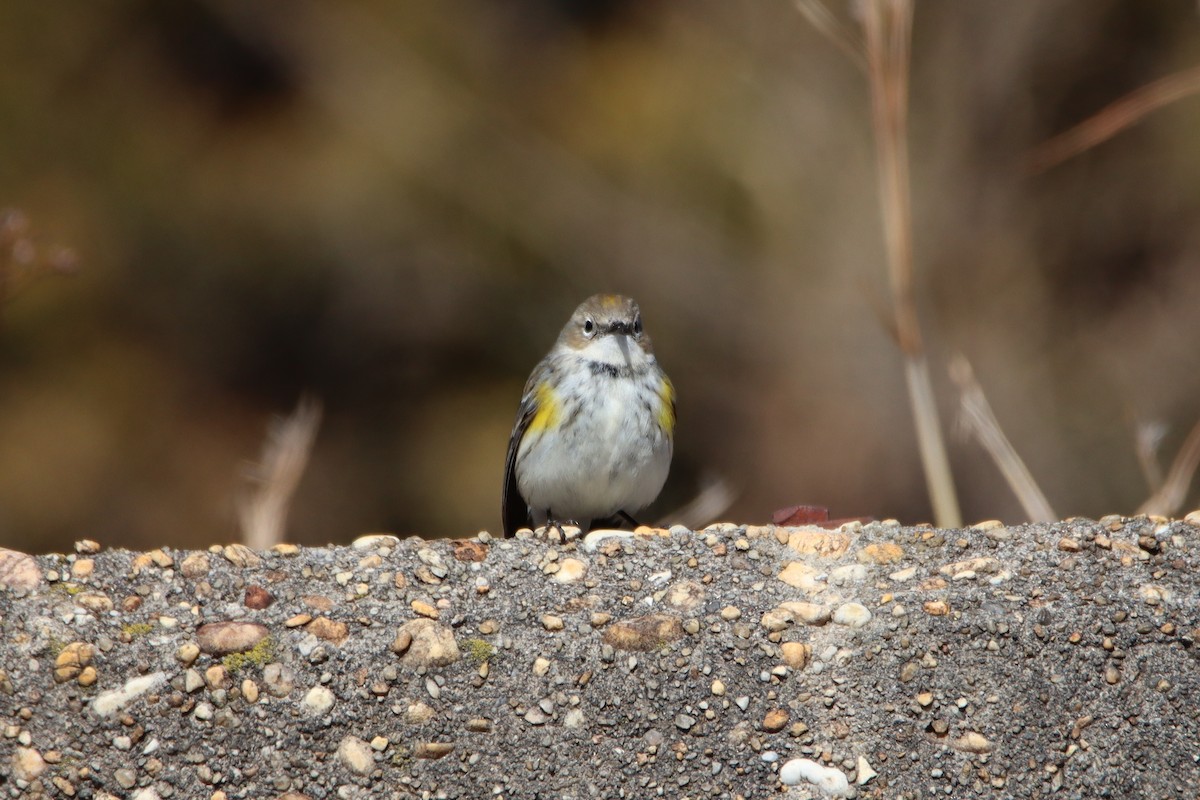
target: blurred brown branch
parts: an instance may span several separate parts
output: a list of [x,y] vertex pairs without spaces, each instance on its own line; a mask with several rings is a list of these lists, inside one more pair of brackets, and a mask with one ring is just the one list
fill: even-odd
[[1166,105],[1200,91],[1200,66],[1164,77],[1134,91],[1109,105],[1096,114],[1068,130],[1050,139],[1033,149],[1025,159],[1025,169],[1033,175],[1042,172],[1087,150],[1139,122],[1148,114]]
[[950,376],[961,392],[960,406],[961,422],[964,428],[974,435],[995,462],[1024,509],[1030,522],[1050,522],[1058,518],[1026,466],[1001,429],[981,387],[974,376],[972,367],[964,356],[956,356],[949,366]]
[[796,8],[816,30],[825,36],[836,45],[861,69],[866,71],[867,67],[865,44],[851,29],[841,23],[833,13],[819,0],[795,0]]
[[243,540],[246,545],[255,550],[265,550],[283,540],[290,502],[307,465],[310,451],[321,419],[321,402],[310,396],[304,396],[289,417],[274,421],[268,433],[260,462],[249,469],[246,476],[256,485],[254,493],[242,502],[239,509]]
[[1177,455],[1162,484],[1138,510],[1138,514],[1153,514],[1169,516],[1178,511],[1186,498],[1187,492],[1197,468],[1200,467],[1200,421],[1192,429]]
[[921,336],[913,285],[912,211],[907,138],[908,87],[913,9],[913,0],[864,0],[859,9],[865,41],[861,44],[819,0],[796,0],[796,7],[814,27],[861,65],[864,55],[872,103],[872,121],[892,306],[888,324],[904,357],[906,381],[910,397],[919,450],[935,519],[940,527],[960,527],[961,516]]
[[862,23],[865,35],[868,73],[872,102],[872,122],[876,146],[879,187],[897,342],[903,355],[918,444],[934,515],[939,526],[949,528],[961,526],[961,515],[941,429],[920,330],[913,285],[912,215],[907,136],[908,87],[913,6],[912,0],[867,0],[862,10]]

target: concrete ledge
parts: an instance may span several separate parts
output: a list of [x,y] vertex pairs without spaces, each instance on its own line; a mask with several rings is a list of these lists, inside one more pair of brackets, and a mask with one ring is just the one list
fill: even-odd
[[0,550],[0,554],[0,791],[5,796],[160,798],[478,798],[1043,797],[1196,797],[1200,789],[1200,601],[1200,528],[1143,518],[945,531],[872,524],[834,531],[730,525],[649,536],[611,535],[562,545],[542,539],[442,541],[369,537],[350,547],[125,552],[82,543],[78,554],[31,557]]

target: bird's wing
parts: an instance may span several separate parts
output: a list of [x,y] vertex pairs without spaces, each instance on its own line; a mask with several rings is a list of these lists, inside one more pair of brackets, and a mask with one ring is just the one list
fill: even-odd
[[502,515],[504,536],[508,538],[513,537],[518,529],[532,525],[532,519],[528,505],[519,492],[515,469],[520,444],[538,410],[537,397],[531,386],[527,386],[519,408],[517,418],[509,444],[506,460],[502,501]]

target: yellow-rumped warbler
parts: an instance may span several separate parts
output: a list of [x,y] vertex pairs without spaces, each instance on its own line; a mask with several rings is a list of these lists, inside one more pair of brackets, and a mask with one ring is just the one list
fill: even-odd
[[507,452],[502,507],[504,535],[511,538],[519,528],[537,523],[576,522],[586,529],[592,521],[628,515],[649,505],[659,494],[669,471],[676,417],[674,388],[654,357],[636,302],[620,295],[594,295],[583,302],[575,311],[550,352],[536,365],[526,384]]

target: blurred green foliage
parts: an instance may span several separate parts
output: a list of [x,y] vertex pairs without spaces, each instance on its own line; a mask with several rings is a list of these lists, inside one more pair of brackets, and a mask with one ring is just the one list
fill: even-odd
[[[830,506],[834,516],[928,517],[899,359],[873,308],[886,291],[864,76],[786,2],[471,0],[453,3],[239,3],[222,0],[50,2],[0,5],[0,205],[22,209],[38,242],[70,244],[82,265],[77,277],[41,281],[5,303],[0,320],[0,544],[31,550],[65,549],[82,537],[128,546],[200,546],[235,539],[241,464],[256,457],[269,419],[309,390],[324,401],[325,419],[289,520],[294,541],[344,541],[371,530],[458,536],[497,526],[504,450],[522,383],[576,303],[592,291],[622,291],[639,299],[661,360],[679,388],[677,462],[660,510],[686,502],[704,475],[722,474],[740,490],[727,518],[764,522],[775,507],[801,502]],[[1020,166],[1029,149],[1143,83],[1200,62],[1200,20],[1194,3],[1051,0],[1025,4],[921,0],[916,13],[911,133],[919,291],[933,364],[965,352],[1008,434],[1061,514],[1131,512],[1148,494],[1134,450],[1137,423],[1163,423],[1168,457],[1200,414],[1200,101],[1189,97],[1056,169],[1030,176]],[[956,442],[952,454],[966,517],[1020,519],[1019,507],[975,443]],[[941,404],[950,426],[955,399],[939,365]]]

